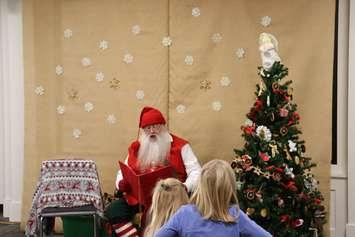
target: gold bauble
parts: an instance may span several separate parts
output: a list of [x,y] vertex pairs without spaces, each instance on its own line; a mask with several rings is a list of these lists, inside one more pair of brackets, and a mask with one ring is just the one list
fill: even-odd
[[267,215],[268,213],[266,208],[262,208],[264,209],[261,209],[260,214],[263,218],[267,217]]
[[246,213],[248,213],[246,214],[250,216],[254,214],[255,213],[255,209],[253,208],[247,208]]

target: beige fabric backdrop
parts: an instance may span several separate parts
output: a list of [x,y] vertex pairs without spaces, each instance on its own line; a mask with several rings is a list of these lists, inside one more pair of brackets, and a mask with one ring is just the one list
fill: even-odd
[[[255,84],[259,82],[256,69],[260,62],[258,47],[258,37],[261,32],[273,33],[279,41],[279,51],[284,64],[289,68],[289,79],[293,80],[294,100],[298,105],[301,121],[302,138],[306,141],[307,153],[319,165],[314,171],[320,183],[320,187],[328,202],[329,190],[331,145],[331,110],[334,1],[282,0],[264,1],[204,0],[198,1],[164,0],[147,1],[85,0],[24,0],[24,32],[26,104],[25,171],[23,205],[23,221],[26,220],[36,182],[39,174],[41,161],[47,159],[72,157],[91,158],[97,162],[104,192],[113,192],[117,160],[124,159],[129,144],[137,135],[138,119],[141,108],[146,105],[158,107],[167,117],[171,131],[189,140],[201,163],[216,157],[228,160],[233,159],[233,148],[240,148],[243,143],[240,127],[245,121],[245,115],[254,102]],[[263,16],[271,16],[271,24],[266,27],[259,24]],[[162,44],[163,37],[169,35],[173,41],[169,48]],[[93,110],[87,113],[83,107],[86,102],[93,103]],[[246,51],[243,58],[238,59],[236,52],[240,47]],[[227,86],[222,86],[221,77],[229,77],[231,83]],[[123,59],[125,54],[133,55],[133,61],[127,64]],[[91,66],[84,67],[81,62],[87,56],[91,61]],[[98,47],[103,39],[108,42],[108,48],[103,50]],[[187,55],[193,56],[193,62],[190,66],[184,61]],[[77,127],[82,133],[78,139],[73,136],[73,131]],[[95,75],[99,72],[104,72],[104,79],[98,82]],[[44,95],[35,94],[35,88],[43,86]],[[116,119],[115,123],[107,123],[107,117],[112,114]],[[56,65],[63,66],[63,74],[56,74]],[[66,29],[72,30],[72,36],[68,38],[63,36]],[[59,104],[66,108],[62,115],[57,112]],[[138,34],[131,32],[134,25],[141,27]],[[193,15],[191,10],[197,6],[201,14]],[[138,90],[145,92],[143,98],[135,96]],[[221,37],[214,42],[213,35],[218,33]],[[220,110],[216,111],[212,105],[219,106]]]

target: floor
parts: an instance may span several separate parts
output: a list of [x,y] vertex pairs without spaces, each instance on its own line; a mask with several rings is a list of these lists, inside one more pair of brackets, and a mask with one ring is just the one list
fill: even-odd
[[[0,236],[3,237],[25,237],[24,232],[20,230],[20,225],[19,223],[15,223],[9,222],[8,218],[4,218],[3,215],[3,207],[4,206],[0,205]],[[51,235],[54,237],[63,237],[63,235]]]

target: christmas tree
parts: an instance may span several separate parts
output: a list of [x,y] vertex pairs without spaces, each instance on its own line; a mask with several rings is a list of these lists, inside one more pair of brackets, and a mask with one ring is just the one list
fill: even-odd
[[235,149],[236,156],[232,163],[237,175],[237,189],[240,207],[252,219],[275,236],[299,237],[304,236],[322,236],[322,227],[325,222],[324,208],[322,204],[323,198],[318,188],[318,183],[311,172],[311,168],[315,166],[309,157],[305,156],[305,142],[299,138],[300,131],[297,126],[300,120],[296,104],[292,103],[292,94],[291,81],[282,81],[288,74],[288,69],[282,64],[278,54],[277,41],[271,34],[264,33],[260,34],[260,49],[262,61],[262,66],[257,69],[261,78],[260,83],[256,87],[256,101],[248,114],[246,122],[241,128],[245,143],[243,149]]

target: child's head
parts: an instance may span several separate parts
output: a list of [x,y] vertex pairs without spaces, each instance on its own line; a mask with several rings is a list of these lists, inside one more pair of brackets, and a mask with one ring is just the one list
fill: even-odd
[[161,180],[157,183],[154,189],[152,198],[152,202],[151,206],[149,210],[149,223],[146,228],[144,236],[147,237],[153,236],[156,231],[183,205],[188,203],[188,197],[185,186],[178,180],[174,178],[166,178],[168,179]]
[[228,210],[231,204],[237,204],[236,188],[236,184],[235,175],[229,163],[225,161],[216,159],[210,161],[203,166],[199,182],[195,191],[191,198],[191,200],[197,207],[204,218],[218,221],[229,222],[236,222],[235,218],[230,215]]

